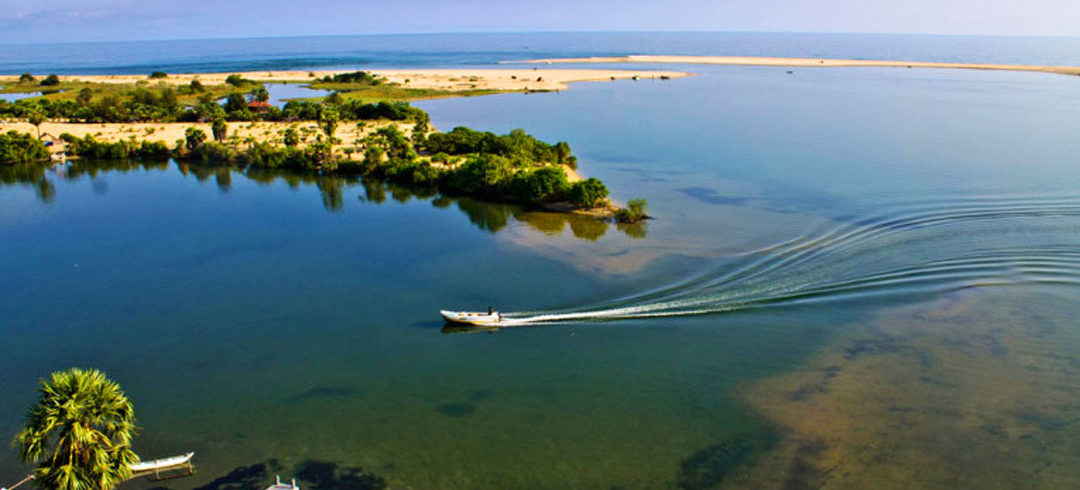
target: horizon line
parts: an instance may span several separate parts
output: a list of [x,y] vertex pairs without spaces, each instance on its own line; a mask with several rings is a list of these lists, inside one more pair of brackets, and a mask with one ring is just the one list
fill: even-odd
[[372,37],[462,35],[513,35],[542,34],[741,34],[804,34],[827,35],[871,35],[894,36],[943,37],[1039,38],[1078,39],[1080,35],[1040,34],[995,34],[912,32],[871,32],[835,31],[704,30],[556,30],[500,31],[491,31],[430,31],[408,32],[357,33],[314,34],[214,37],[151,38],[135,39],[64,41],[56,41],[0,43],[1,46],[58,45],[159,42],[214,41],[329,38],[340,37]]

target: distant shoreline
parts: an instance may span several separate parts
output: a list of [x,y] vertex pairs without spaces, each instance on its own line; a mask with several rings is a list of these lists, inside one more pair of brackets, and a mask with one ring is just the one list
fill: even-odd
[[[690,75],[682,72],[615,69],[546,69],[518,67],[514,68],[374,69],[368,72],[402,88],[429,89],[451,92],[493,91],[498,92],[534,91],[541,92],[566,90],[570,83],[630,79],[680,78]],[[148,79],[149,73],[142,75],[61,75],[57,78],[62,82],[85,82],[110,84],[163,83],[174,86],[186,85],[197,79],[204,85],[224,84],[229,75],[238,75],[245,79],[260,83],[297,83],[302,84],[316,82],[323,77],[351,72],[347,70],[269,70],[210,73],[170,73],[161,78]],[[12,84],[18,81],[19,75],[0,75],[0,84]],[[33,74],[44,76],[44,72]]]
[[632,55],[617,57],[560,58],[524,60],[519,63],[538,64],[589,63],[662,63],[757,66],[802,67],[806,68],[819,67],[880,67],[957,69],[1038,72],[1080,76],[1080,66],[1054,66],[1002,64],[937,62],[845,59],[730,56],[688,56],[666,55]]

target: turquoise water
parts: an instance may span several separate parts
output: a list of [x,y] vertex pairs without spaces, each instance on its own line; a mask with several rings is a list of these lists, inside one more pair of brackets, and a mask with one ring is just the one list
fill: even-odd
[[449,67],[490,64],[524,59],[642,54],[727,55],[904,60],[1061,65],[1080,65],[1080,38],[801,33],[641,32],[529,33],[377,35],[194,40],[0,45],[0,73],[10,74],[55,72],[62,74],[147,74],[158,69],[172,73],[309,69],[362,69],[396,67]]
[[[224,477],[259,489],[276,474],[298,475],[313,488],[365,488],[347,467],[397,488],[765,488],[838,486],[893,488],[1065,488],[1076,485],[1080,352],[1075,296],[1080,249],[1080,173],[1077,169],[1080,87],[1074,78],[1039,74],[883,69],[794,70],[748,67],[682,67],[699,75],[679,80],[580,84],[558,94],[515,94],[420,102],[439,129],[462,125],[498,132],[521,127],[543,139],[569,141],[585,175],[603,178],[617,199],[645,196],[656,219],[631,232],[508,207],[424,196],[355,181],[238,173],[166,163],[118,170],[77,163],[60,171],[7,170],[0,180],[0,336],[7,354],[0,359],[0,435],[16,432],[39,376],[73,365],[101,367],[131,395],[143,430],[136,447],[145,459],[196,451],[197,475],[165,483],[167,488],[197,488]],[[519,319],[519,326],[492,333],[443,334],[439,308],[482,308],[491,304]],[[0,482],[14,482],[25,472],[8,449],[0,460]],[[314,461],[339,465],[334,481],[320,481]]]

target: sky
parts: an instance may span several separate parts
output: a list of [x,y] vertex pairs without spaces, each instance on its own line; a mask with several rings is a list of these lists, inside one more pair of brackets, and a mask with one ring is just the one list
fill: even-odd
[[1080,0],[551,0],[183,0],[0,0],[0,44],[122,40],[292,36],[350,34],[572,31],[758,31],[1080,36]]

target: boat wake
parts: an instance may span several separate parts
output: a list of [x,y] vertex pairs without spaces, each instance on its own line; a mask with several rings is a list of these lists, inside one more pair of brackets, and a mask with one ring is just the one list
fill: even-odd
[[701,272],[676,283],[586,307],[505,314],[500,326],[520,326],[572,322],[601,321],[701,315],[884,295],[945,292],[958,289],[1038,283],[1080,285],[1080,197],[1072,196],[996,197],[910,203],[870,217],[843,221],[840,226],[812,231],[791,240],[720,261]]

